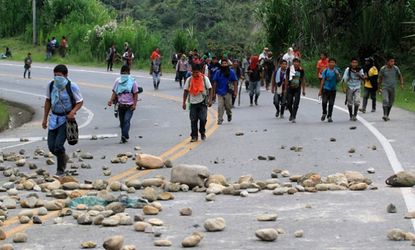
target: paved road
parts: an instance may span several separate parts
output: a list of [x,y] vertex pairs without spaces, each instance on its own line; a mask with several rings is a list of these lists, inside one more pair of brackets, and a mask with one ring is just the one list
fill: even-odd
[[[215,110],[211,109],[209,123],[209,136],[206,142],[194,144],[188,143],[189,126],[188,113],[181,110],[180,100],[182,92],[168,74],[162,81],[160,90],[153,93],[151,79],[143,72],[133,72],[145,90],[132,121],[132,138],[129,144],[120,146],[118,137],[95,141],[83,140],[74,148],[67,148],[71,152],[78,148],[95,155],[95,159],[89,162],[93,169],[80,171],[79,180],[103,178],[101,166],[110,166],[113,173],[112,180],[124,180],[128,178],[143,178],[160,175],[170,178],[170,169],[138,172],[131,161],[124,165],[111,165],[108,160],[118,153],[132,150],[138,144],[144,152],[173,159],[177,163],[205,164],[214,173],[225,175],[232,182],[242,175],[250,174],[257,180],[269,179],[273,168],[287,169],[293,174],[316,172],[324,176],[348,170],[356,170],[365,173],[368,167],[376,168],[376,174],[368,175],[379,190],[358,192],[349,191],[309,193],[298,193],[292,196],[276,196],[267,190],[244,198],[231,196],[218,196],[215,202],[205,202],[203,193],[175,193],[176,200],[163,202],[163,211],[158,217],[166,223],[162,236],[173,241],[172,249],[180,248],[180,242],[184,237],[200,227],[206,218],[220,216],[226,218],[227,226],[224,232],[207,233],[199,248],[204,249],[410,249],[410,242],[392,242],[387,240],[386,233],[389,229],[397,227],[407,231],[414,231],[413,221],[402,219],[406,212],[415,210],[415,194],[412,189],[395,189],[386,187],[383,181],[397,170],[415,170],[414,155],[414,114],[398,109],[393,109],[391,122],[383,123],[380,112],[362,115],[356,123],[349,122],[347,114],[342,111],[344,96],[339,95],[333,118],[335,122],[331,124],[319,122],[321,107],[314,99],[317,95],[315,90],[307,90],[307,98],[302,99],[296,125],[275,118],[271,94],[263,90],[258,107],[249,107],[247,94],[243,92],[241,107],[234,108],[234,120],[219,127],[215,123]],[[42,141],[27,143],[13,142],[14,139],[46,136],[46,132],[39,127],[47,82],[52,77],[52,65],[34,65],[32,81],[23,79],[21,65],[0,61],[0,97],[30,105],[36,112],[34,120],[20,128],[2,133],[0,137],[0,149],[4,152],[17,151],[22,148],[31,153],[37,147],[46,148],[46,143]],[[4,228],[10,232],[26,230],[30,237],[27,243],[18,245],[17,249],[79,249],[79,244],[86,240],[93,240],[101,244],[105,237],[116,234],[125,235],[126,243],[136,245],[138,249],[153,249],[153,235],[134,232],[131,227],[103,228],[91,226],[78,226],[72,218],[66,218],[63,224],[54,225],[52,219],[40,226],[24,226],[13,224]],[[117,75],[95,68],[70,67],[70,78],[80,85],[85,99],[85,108],[79,113],[78,122],[83,125],[81,135],[108,135],[119,134],[117,123],[109,109],[104,109],[113,81]],[[274,242],[266,243],[256,241],[254,230],[267,227],[282,227],[287,233]],[[277,222],[256,222],[256,215],[270,212],[279,214]],[[178,210],[183,207],[191,207],[194,212],[192,217],[179,217]],[[399,210],[396,214],[386,214],[386,206],[393,202]],[[256,161],[257,155],[276,156],[276,161]],[[300,229],[305,231],[304,238],[294,239],[293,232]],[[303,146],[303,151],[298,153],[288,150],[292,146]],[[141,210],[127,210],[131,215],[140,214]],[[35,162],[53,172],[54,167],[46,167],[43,162]],[[356,154],[348,154],[348,150],[354,146]],[[235,132],[243,132],[244,136],[235,136]],[[336,137],[336,142],[330,142],[330,137]],[[349,130],[350,126],[356,126],[357,130]],[[370,149],[375,144],[377,150]],[[279,179],[285,183],[289,179]]]

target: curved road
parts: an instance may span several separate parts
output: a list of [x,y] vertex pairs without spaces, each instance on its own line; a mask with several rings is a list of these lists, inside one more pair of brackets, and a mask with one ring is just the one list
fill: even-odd
[[[180,248],[181,240],[195,230],[200,230],[204,220],[210,217],[224,217],[227,223],[225,231],[218,233],[205,233],[205,238],[199,246],[204,249],[410,249],[410,242],[392,242],[387,240],[385,232],[394,227],[413,232],[413,221],[402,219],[407,211],[415,211],[415,194],[412,188],[401,189],[385,187],[384,180],[395,172],[401,170],[415,170],[414,155],[415,147],[413,143],[415,115],[399,109],[393,109],[391,122],[383,123],[380,112],[362,115],[356,123],[349,122],[343,107],[344,96],[339,94],[332,124],[320,122],[321,106],[313,99],[318,94],[313,90],[307,90],[307,97],[302,99],[296,124],[275,118],[271,93],[262,91],[259,107],[248,107],[248,94],[243,91],[241,106],[234,109],[234,120],[219,127],[216,125],[215,110],[210,109],[208,140],[202,143],[190,144],[188,137],[190,126],[187,112],[181,110],[180,102],[182,93],[170,75],[163,77],[159,92],[152,91],[152,82],[148,74],[141,72],[133,72],[144,91],[132,121],[132,137],[128,145],[118,145],[119,130],[111,109],[104,109],[117,73],[108,73],[99,68],[69,67],[70,78],[80,85],[85,101],[85,108],[78,114],[78,123],[83,125],[80,133],[86,137],[93,135],[103,135],[111,137],[96,141],[84,139],[75,148],[67,146],[69,153],[78,149],[95,154],[94,160],[86,162],[92,164],[92,169],[80,169],[79,181],[103,178],[101,166],[110,166],[113,173],[111,180],[123,180],[161,175],[169,178],[171,170],[136,171],[132,162],[120,165],[112,165],[108,161],[118,153],[129,151],[133,152],[136,145],[141,146],[143,152],[169,158],[178,163],[200,164],[208,166],[211,172],[224,175],[231,181],[237,181],[239,176],[249,174],[256,180],[268,180],[273,168],[287,169],[292,174],[304,174],[315,171],[323,176],[349,170],[358,170],[373,180],[378,190],[356,192],[348,191],[309,193],[298,193],[292,196],[275,196],[269,191],[252,194],[245,198],[232,196],[217,196],[216,202],[206,202],[203,193],[175,193],[175,200],[163,202],[164,209],[158,217],[166,223],[162,236],[170,239],[173,243],[172,249]],[[22,78],[22,66],[13,62],[2,61],[0,65],[0,98],[25,103],[37,111],[33,121],[17,129],[4,132],[0,136],[0,150],[4,152],[17,152],[22,148],[31,153],[38,147],[46,149],[46,141],[35,141],[47,135],[39,126],[47,83],[52,76],[53,65],[42,64],[34,65],[31,80]],[[78,226],[72,218],[67,217],[64,224],[54,225],[52,219],[47,220],[44,225],[19,225],[13,221],[6,222],[5,229],[9,235],[19,231],[27,231],[30,239],[18,249],[78,249],[81,242],[94,239],[100,246],[105,237],[116,234],[125,235],[127,244],[134,244],[140,249],[153,249],[153,236],[133,231],[131,227],[101,228],[94,226]],[[287,233],[274,242],[266,243],[256,241],[254,230],[268,227],[282,227]],[[263,213],[278,213],[277,222],[256,222],[256,215]],[[187,206],[193,208],[193,217],[180,217],[177,210]],[[394,214],[386,214],[386,206],[390,203],[396,204],[398,212]],[[258,155],[277,156],[275,161],[256,161]],[[304,238],[294,239],[293,232],[300,229],[305,231]],[[46,167],[43,160],[31,161],[53,172],[56,166]],[[290,151],[290,146],[303,146],[302,152]],[[365,174],[369,167],[376,168],[376,173],[372,175]],[[19,142],[20,137],[36,140],[23,143]],[[352,147],[356,149],[356,154],[349,154],[348,150]],[[141,211],[129,210],[130,215],[139,214]],[[244,132],[243,136],[235,136],[235,132]],[[337,142],[330,142],[330,137],[335,137]],[[350,126],[357,126],[356,130],[349,130]],[[0,177],[1,184],[8,180]],[[11,218],[19,212],[12,211]],[[288,178],[279,180],[288,183]],[[373,144],[378,150],[372,150]]]

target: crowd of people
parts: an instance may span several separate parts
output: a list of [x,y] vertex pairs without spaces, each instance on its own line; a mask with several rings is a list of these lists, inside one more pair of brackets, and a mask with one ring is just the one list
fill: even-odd
[[[258,105],[262,86],[274,94],[273,101],[276,111],[275,116],[283,120],[286,109],[290,114],[289,121],[295,124],[302,94],[306,96],[305,85],[306,87],[305,71],[301,64],[301,54],[291,47],[274,61],[271,53],[266,47],[261,54],[248,56],[241,61],[226,55],[219,58],[208,54],[200,55],[195,50],[187,55],[174,55],[172,62],[176,72],[176,79],[183,90],[182,109],[188,110],[191,123],[191,142],[197,142],[200,134],[201,141],[206,139],[206,128],[208,108],[216,101],[218,105],[218,114],[217,125],[223,124],[225,112],[228,122],[232,122],[233,114],[233,109],[236,99],[241,97],[241,89],[244,84],[249,94],[250,106]],[[348,108],[351,121],[357,121],[358,110],[365,114],[369,98],[373,99],[371,112],[376,112],[376,95],[379,90],[382,94],[383,100],[383,120],[388,122],[391,109],[394,102],[396,85],[399,81],[402,88],[404,84],[402,75],[393,57],[388,58],[386,65],[378,69],[372,57],[366,58],[364,66],[360,68],[358,59],[352,58],[349,66],[344,71],[343,76],[335,58],[329,58],[324,52],[316,64],[316,73],[320,83],[319,95],[322,100],[322,112],[321,121],[333,122],[333,109],[336,98],[337,88],[340,83],[346,95],[345,104]],[[67,157],[65,153],[64,143],[72,134],[76,112],[82,107],[83,100],[79,87],[68,78],[68,68],[64,65],[57,65],[54,70],[54,80],[49,82],[42,126],[48,129],[48,143],[50,151],[57,156],[57,175],[64,175]],[[131,118],[137,106],[138,96],[143,90],[129,72],[133,56],[130,48],[126,42],[123,55],[124,64],[121,68],[120,76],[115,80],[108,106],[114,105],[120,124],[121,134],[121,143],[127,143],[130,137]],[[159,88],[161,72],[161,57],[160,49],[156,48],[149,57],[151,73],[155,91]],[[112,59],[117,54],[114,44],[109,50],[107,60],[109,64],[107,70],[112,70]],[[25,61],[25,73],[30,77],[31,58],[29,53]],[[360,88],[364,87],[363,106],[360,108]]]
[[48,40],[46,44],[46,55],[45,59],[46,61],[51,59],[54,55],[58,54],[63,58],[66,56],[68,48],[69,47],[68,44],[67,38],[64,36],[63,35],[60,41],[55,37],[52,37],[52,39],[48,39]]

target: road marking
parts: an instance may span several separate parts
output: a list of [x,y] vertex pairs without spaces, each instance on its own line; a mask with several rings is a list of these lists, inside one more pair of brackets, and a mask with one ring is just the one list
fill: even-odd
[[[72,72],[91,73],[108,75],[119,76],[119,73],[111,72],[100,71],[94,70],[88,70],[76,68],[71,68],[68,66],[69,71]],[[40,66],[32,65],[32,68],[44,69],[53,70],[54,67],[46,66]],[[21,68],[21,65],[14,64],[10,63],[0,63],[0,65]],[[136,78],[153,79],[151,76],[147,76],[135,74],[134,75]],[[170,78],[162,77],[159,79],[164,80],[174,80],[174,78]]]
[[[46,141],[47,139],[47,137],[30,137],[24,138],[2,138],[0,139],[0,143],[4,143],[19,142],[22,140],[20,139],[28,140],[25,142],[31,142]],[[77,139],[84,140],[92,140],[93,137],[96,137],[98,139],[115,138],[118,137],[118,134],[99,134],[95,135],[79,135],[79,138]]]
[[[357,118],[359,122],[360,122],[375,136],[382,146],[389,161],[390,165],[395,173],[399,172],[404,170],[401,163],[398,158],[395,151],[392,146],[389,140],[375,127],[369,122],[365,119],[359,115]],[[408,211],[415,211],[415,195],[412,191],[412,189],[404,188],[400,188],[402,194],[407,207]],[[349,111],[344,108],[334,105],[335,108],[346,113]],[[307,100],[318,102],[318,100],[313,98],[301,97]],[[415,219],[410,220],[415,231]]]

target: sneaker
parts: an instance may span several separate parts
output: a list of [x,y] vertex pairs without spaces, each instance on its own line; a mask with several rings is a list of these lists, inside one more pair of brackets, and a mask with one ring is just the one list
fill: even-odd
[[294,120],[293,116],[291,115],[289,119],[290,122]]
[[357,121],[357,120],[356,116],[353,116],[352,119],[352,121]]
[[362,108],[360,108],[359,111],[363,113],[366,113],[366,110]]
[[284,114],[281,114],[280,117],[280,119],[284,119]]
[[122,136],[120,143],[123,144],[128,142],[128,139],[126,137]]
[[326,117],[326,114],[323,114],[321,118],[321,121],[325,121]]
[[294,118],[293,117],[292,123],[296,123],[296,119]]
[[219,121],[218,120],[217,125],[222,125],[223,121]]
[[201,140],[205,141],[206,139],[206,134],[201,134]]
[[258,102],[256,101],[255,100],[255,105],[258,106]]
[[196,137],[192,137],[190,141],[191,142],[197,142],[198,140],[198,138]]
[[276,118],[280,117],[279,116],[279,112],[277,111],[275,115]]
[[228,122],[231,122],[232,120],[232,115],[229,115],[228,118]]
[[328,122],[330,123],[334,122],[333,121],[331,117],[328,117]]

